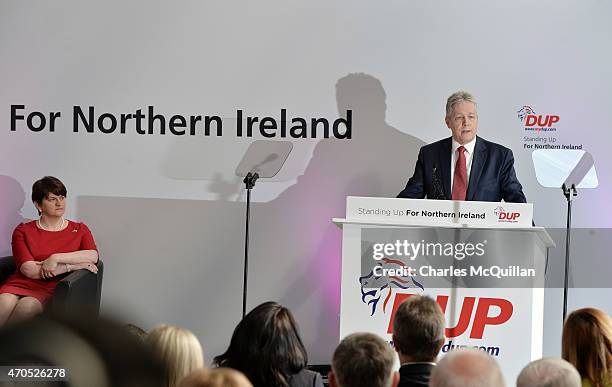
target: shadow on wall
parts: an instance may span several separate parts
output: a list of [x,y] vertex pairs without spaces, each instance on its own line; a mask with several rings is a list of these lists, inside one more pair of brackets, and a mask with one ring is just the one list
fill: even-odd
[[25,191],[18,181],[11,177],[4,175],[0,175],[0,257],[12,255],[11,241],[13,229],[20,223],[30,220],[22,216],[21,211],[25,202]]
[[[270,202],[253,204],[249,281],[249,309],[263,301],[276,300],[292,309],[298,319],[311,362],[328,361],[338,341],[341,255],[341,230],[331,223],[331,218],[344,216],[346,195],[394,197],[404,186],[414,167],[419,150],[424,142],[393,127],[386,122],[386,94],[380,81],[371,75],[361,73],[344,76],[336,83],[336,95],[339,112],[353,109],[353,138],[349,140],[323,139],[316,145],[311,160],[297,182]],[[209,353],[217,354],[225,349],[233,328],[240,317],[244,228],[244,202],[79,197],[78,208],[80,219],[93,226],[96,239],[106,258],[105,289],[103,300],[120,300],[126,293],[138,298],[130,302],[148,311],[155,322],[179,323],[193,330],[206,344]],[[157,287],[151,291],[133,292],[136,286],[123,271],[138,270],[146,264],[148,284],[178,283],[172,287]],[[416,114],[407,108],[406,115]]]
[[[353,109],[353,139],[347,140],[324,139],[318,143],[304,174],[298,178],[297,182],[273,201],[257,206],[255,216],[260,213],[266,224],[253,228],[252,255],[261,263],[253,267],[251,283],[254,287],[270,281],[266,271],[279,265],[285,269],[278,272],[274,282],[282,284],[275,299],[293,309],[304,332],[304,339],[313,359],[328,359],[338,341],[341,264],[341,230],[331,222],[331,217],[344,217],[346,196],[374,196],[393,197],[401,190],[414,167],[419,150],[424,142],[389,125],[386,121],[386,94],[380,80],[366,74],[349,74],[336,83],[336,96],[339,113]],[[273,296],[274,286],[269,286],[269,299]],[[355,264],[360,265],[359,257],[355,257]]]

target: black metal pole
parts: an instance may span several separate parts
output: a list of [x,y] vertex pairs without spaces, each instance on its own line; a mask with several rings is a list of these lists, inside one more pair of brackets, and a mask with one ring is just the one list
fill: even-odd
[[573,196],[577,196],[577,191],[573,183],[569,188],[564,184],[562,187],[564,195],[567,200],[567,212],[566,235],[565,258],[564,285],[563,308],[563,322],[564,324],[567,314],[567,302],[568,298],[569,276],[570,259],[571,245],[571,224],[572,206]]
[[251,191],[259,177],[258,173],[253,173],[249,172],[246,176],[243,181],[245,184],[247,191],[246,214],[245,244],[244,257],[243,287],[242,318],[246,315],[248,280],[248,263],[249,241],[249,233],[250,211]]
[[570,257],[571,235],[570,231],[571,225],[571,219],[572,203],[571,199],[567,201],[567,214],[566,237],[566,243],[565,262],[564,293],[563,316],[563,323],[567,315],[567,305],[568,291],[569,271]]
[[251,188],[247,188],[246,220],[245,241],[244,261],[243,284],[243,291],[242,314],[243,319],[246,314],[247,292],[248,266],[248,260],[249,238],[249,231],[250,209],[250,202]]

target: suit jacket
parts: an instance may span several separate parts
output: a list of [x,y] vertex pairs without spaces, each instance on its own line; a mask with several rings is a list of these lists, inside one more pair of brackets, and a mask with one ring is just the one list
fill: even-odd
[[427,387],[429,383],[431,373],[435,365],[427,363],[409,363],[401,366],[399,371],[400,373],[400,379],[398,387]]
[[302,369],[301,371],[293,375],[289,379],[289,387],[324,387],[322,377],[319,373],[305,369]]
[[[466,200],[495,202],[503,200],[510,202],[525,203],[526,199],[515,173],[513,155],[512,150],[477,136],[475,145],[467,191]],[[420,149],[414,173],[397,197],[406,198],[451,199],[451,162],[452,138],[450,137],[425,146]]]

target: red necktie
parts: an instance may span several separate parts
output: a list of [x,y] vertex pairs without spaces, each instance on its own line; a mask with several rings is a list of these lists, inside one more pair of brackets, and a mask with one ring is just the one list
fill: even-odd
[[453,182],[452,191],[452,200],[460,200],[462,201],[466,199],[467,185],[466,159],[464,154],[465,150],[464,146],[460,146],[457,150],[458,152],[458,156],[457,161],[455,166]]

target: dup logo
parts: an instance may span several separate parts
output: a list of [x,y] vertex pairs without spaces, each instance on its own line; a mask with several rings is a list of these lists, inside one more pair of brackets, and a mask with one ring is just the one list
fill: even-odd
[[[473,297],[461,297],[460,304],[460,315],[454,327],[449,326],[445,330],[445,337],[453,338],[469,334],[469,339],[484,340],[486,327],[504,325],[511,319],[514,309],[512,302],[503,298]],[[411,288],[425,291],[424,287],[412,277],[404,278],[393,276],[374,276],[374,267],[368,274],[359,278],[361,286],[361,301],[370,308],[370,316],[377,314],[381,309],[387,324],[387,334],[393,334],[393,318],[400,304],[415,294],[404,291]],[[376,264],[383,269],[400,269],[407,266],[401,261],[387,258],[383,258]],[[444,314],[449,318],[447,307],[451,298],[450,295],[437,295],[436,300]],[[499,348],[496,349],[498,357]]]
[[[370,316],[373,316],[378,310],[382,309],[383,313],[386,313],[388,304],[392,297],[395,289],[419,288],[424,291],[424,287],[412,277],[408,278],[401,278],[397,276],[376,276],[373,268],[368,275],[362,276],[359,279],[361,287],[361,301],[370,308]],[[401,269],[408,266],[401,261],[387,258],[383,258],[375,265],[385,269]],[[383,300],[382,307],[379,303]]]
[[498,221],[499,222],[518,222],[518,218],[522,215],[518,212],[511,212],[505,211],[503,207],[499,206],[494,209],[494,214]]
[[554,126],[560,119],[560,115],[538,115],[530,106],[524,105],[517,111],[518,119],[522,122],[524,126],[526,131],[556,131],[556,127]]
[[[485,334],[485,329],[489,326],[497,326],[506,324],[511,318],[514,312],[514,307],[511,301],[501,298],[479,297],[463,297],[460,301],[460,315],[454,327],[448,326],[445,330],[445,336],[448,338],[455,338],[469,333],[469,339],[475,339],[482,340]],[[387,331],[389,334],[393,333],[393,318],[397,309],[401,303],[415,294],[397,294],[394,301]],[[448,318],[450,313],[447,312],[450,295],[439,295],[435,298],[442,311]]]

